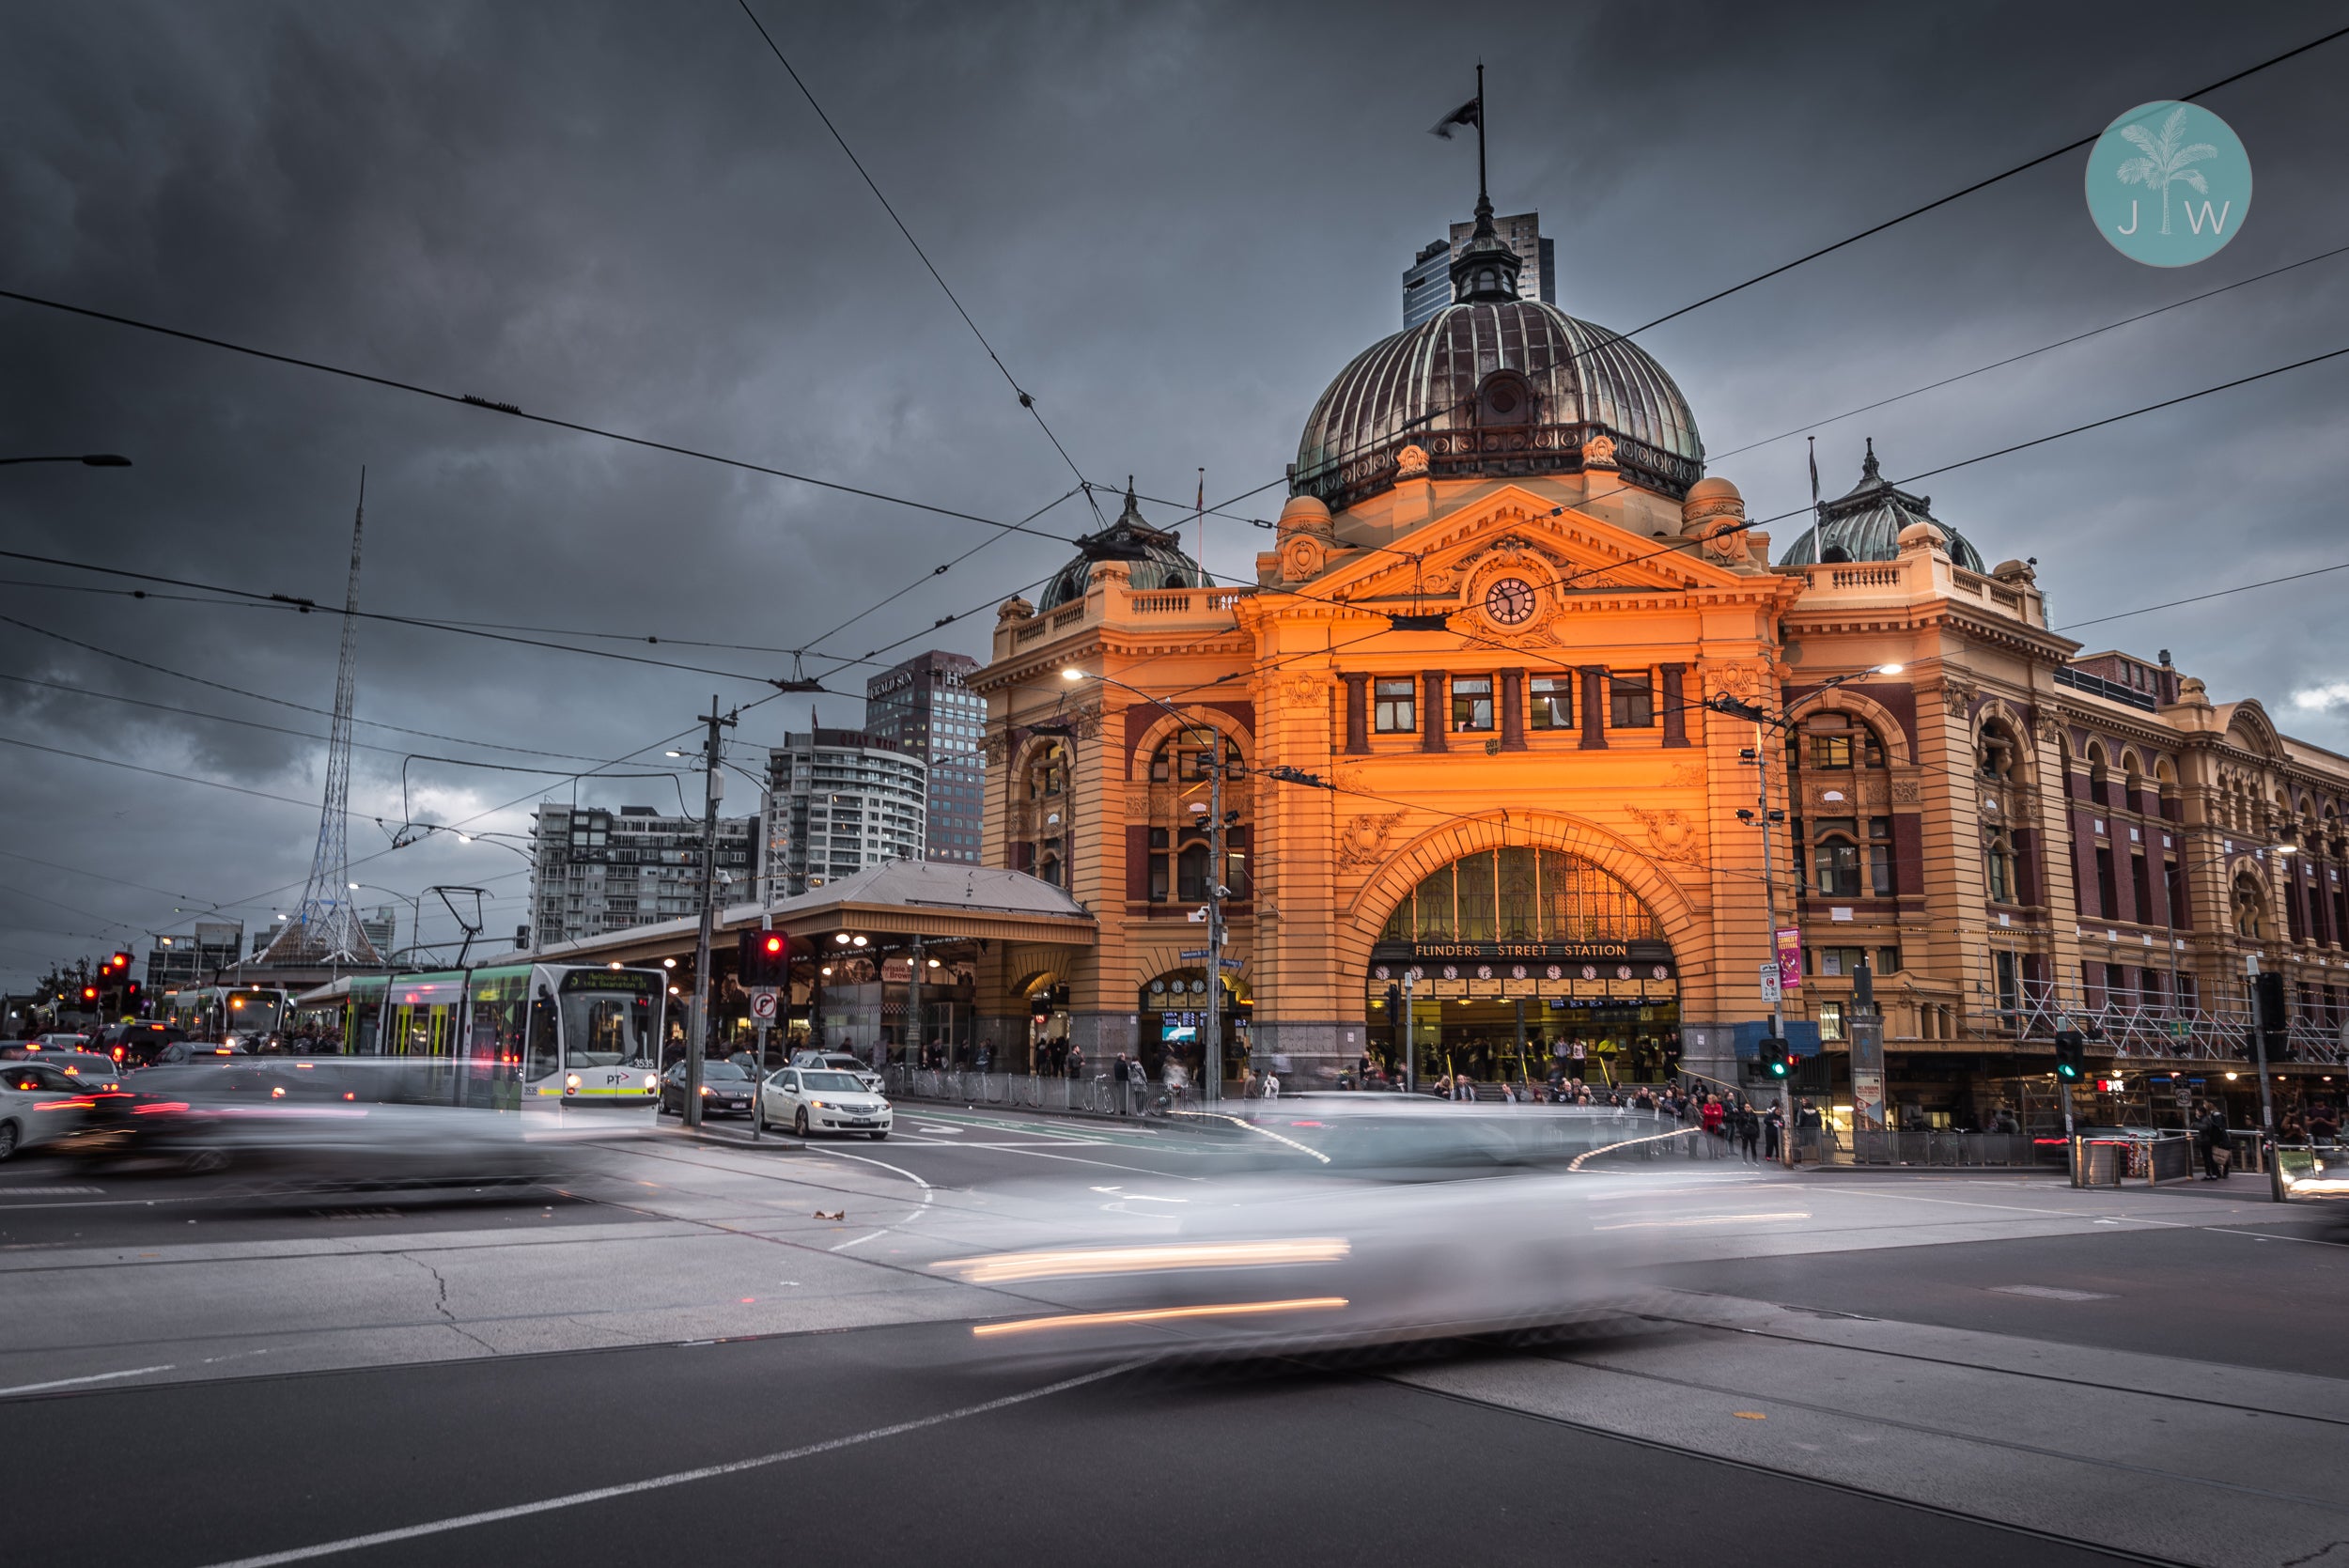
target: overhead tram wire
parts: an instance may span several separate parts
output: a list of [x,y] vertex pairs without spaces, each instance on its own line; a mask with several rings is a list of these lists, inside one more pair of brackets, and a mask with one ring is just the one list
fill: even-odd
[[1019,384],[868,171],[746,0],[737,0],[743,12],[845,155],[976,339],[1010,388],[1083,489],[1097,521],[1106,523],[1081,473],[1028,393]]
[[[1623,333],[1610,333],[1563,360],[1524,368],[1523,375],[1537,376],[1599,352],[1712,304],[2069,154],[2092,147],[2102,133],[2103,129],[2014,165],[1685,304]],[[2261,61],[2181,96],[2183,102],[2198,100],[2349,35],[2349,26],[2343,26]],[[1370,447],[1392,439],[1402,430],[1367,436],[1318,467],[1316,474],[1339,468]],[[1412,424],[1423,424],[1473,402],[1472,396],[1418,417]]]
[[522,410],[513,404],[427,386],[305,357],[287,354],[139,318],[1,287],[0,298],[273,363],[373,385],[443,402],[476,408],[537,425],[747,472],[959,520],[1072,544],[1074,538],[941,505],[679,444]]

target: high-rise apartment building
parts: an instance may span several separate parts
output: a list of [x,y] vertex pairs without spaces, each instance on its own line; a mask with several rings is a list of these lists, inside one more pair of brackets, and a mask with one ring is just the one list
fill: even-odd
[[921,859],[924,853],[928,768],[919,753],[902,752],[862,731],[817,728],[786,736],[783,745],[770,749],[769,786],[764,804],[765,853],[761,896],[770,900],[795,895],[886,861]]
[[984,774],[983,751],[986,704],[969,690],[968,679],[978,661],[961,654],[934,650],[921,654],[867,681],[864,730],[871,737],[927,762],[926,857],[932,861],[976,864],[980,862]]
[[[702,821],[696,816],[662,814],[655,807],[588,808],[544,801],[536,814],[532,933],[537,947],[622,928],[698,915],[702,877]],[[759,858],[761,819],[748,815],[718,819],[711,903],[716,908],[759,896],[753,883]]]
[[[1404,272],[1404,327],[1416,326],[1454,302],[1449,266],[1453,252],[1474,233],[1473,222],[1452,224],[1448,240],[1435,241],[1419,252],[1412,266]],[[1518,298],[1556,304],[1554,241],[1540,236],[1538,212],[1529,212],[1495,219],[1495,229],[1518,256],[1521,264],[1517,279]]]

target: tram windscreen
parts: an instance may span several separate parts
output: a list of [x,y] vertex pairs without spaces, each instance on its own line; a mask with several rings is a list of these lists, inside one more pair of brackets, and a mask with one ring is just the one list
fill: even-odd
[[653,1061],[657,1048],[655,1030],[661,979],[650,974],[606,970],[579,972],[566,976],[560,985],[565,1063],[568,1067],[618,1066]]
[[253,989],[230,989],[226,996],[225,1032],[241,1034],[267,1034],[278,1032],[281,1029],[286,994],[275,990]]

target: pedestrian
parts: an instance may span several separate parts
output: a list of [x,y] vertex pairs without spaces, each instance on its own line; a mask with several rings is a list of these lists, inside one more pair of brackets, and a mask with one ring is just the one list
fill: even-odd
[[1715,1138],[1724,1138],[1727,1115],[1725,1107],[1717,1095],[1707,1094],[1700,1107],[1699,1120],[1704,1131]]
[[1262,1098],[1268,1100],[1275,1100],[1279,1097],[1281,1086],[1278,1075],[1268,1069],[1260,1078]]
[[1781,1161],[1785,1123],[1783,1113],[1778,1105],[1773,1104],[1764,1120],[1764,1152],[1766,1159],[1774,1163]]
[[1750,1163],[1758,1163],[1757,1146],[1761,1132],[1761,1119],[1750,1104],[1741,1101],[1738,1115],[1737,1130],[1745,1159]]
[[[1147,1080],[1146,1068],[1138,1054],[1127,1063],[1128,1090],[1132,1107],[1137,1112],[1145,1102],[1145,1093]],[[1170,1056],[1169,1068],[1176,1073],[1180,1072],[1179,1064]]]
[[2206,1107],[2197,1125],[2197,1137],[2203,1158],[2204,1172],[2202,1180],[2222,1181],[2227,1173],[2224,1159],[2227,1149],[2227,1124],[2222,1107],[2213,1104]]

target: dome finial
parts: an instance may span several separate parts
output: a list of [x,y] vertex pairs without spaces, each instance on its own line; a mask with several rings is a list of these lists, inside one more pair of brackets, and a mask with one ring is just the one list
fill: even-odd
[[1882,483],[1880,465],[1873,448],[1873,438],[1869,436],[1866,440],[1862,479],[1863,484]]

